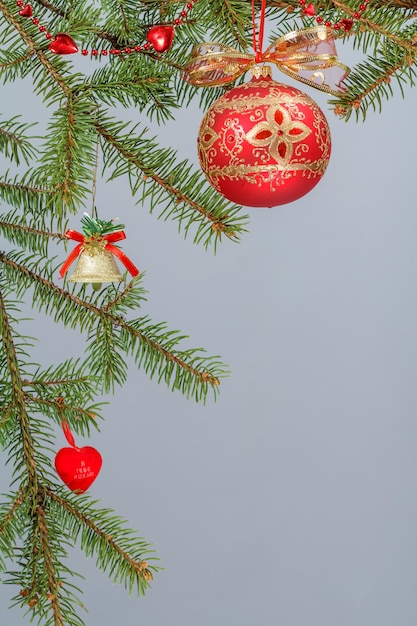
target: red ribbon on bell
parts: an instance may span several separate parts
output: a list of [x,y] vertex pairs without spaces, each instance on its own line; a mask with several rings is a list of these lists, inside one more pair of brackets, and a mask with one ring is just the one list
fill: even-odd
[[82,251],[94,247],[100,247],[111,253],[119,259],[133,277],[139,275],[139,270],[122,250],[112,243],[122,240],[126,238],[125,232],[121,230],[104,235],[97,234],[91,236],[87,236],[75,230],[70,229],[64,234],[68,239],[80,242],[69,255],[59,272],[61,277],[64,277],[69,268]]

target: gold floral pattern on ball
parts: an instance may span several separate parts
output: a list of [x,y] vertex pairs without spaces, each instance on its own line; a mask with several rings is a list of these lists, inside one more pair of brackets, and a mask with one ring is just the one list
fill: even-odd
[[270,155],[276,162],[285,166],[289,163],[294,151],[294,144],[298,143],[307,137],[312,131],[304,123],[292,120],[287,110],[279,104],[266,110],[265,120],[258,123],[250,130],[246,134],[246,140],[255,147],[267,147]]

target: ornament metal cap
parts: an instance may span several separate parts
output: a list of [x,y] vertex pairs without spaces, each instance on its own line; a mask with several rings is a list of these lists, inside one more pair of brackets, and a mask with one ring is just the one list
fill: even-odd
[[123,278],[119,270],[112,254],[108,251],[104,250],[96,250],[93,255],[87,251],[83,250],[78,259],[74,272],[69,279],[70,282],[92,283],[115,282],[120,282]]
[[271,66],[267,65],[256,65],[250,69],[252,78],[271,78],[272,76],[272,70]]

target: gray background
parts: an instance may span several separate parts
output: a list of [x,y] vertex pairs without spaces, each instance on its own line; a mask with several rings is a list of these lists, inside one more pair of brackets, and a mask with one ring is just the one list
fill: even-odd
[[[72,558],[75,568],[86,576],[87,626],[110,624],[161,626],[271,626],[415,626],[417,622],[416,547],[417,322],[416,91],[408,90],[404,101],[397,91],[380,116],[369,111],[366,124],[342,123],[327,108],[325,95],[301,85],[327,113],[333,136],[333,154],[325,177],[310,194],[293,204],[271,209],[249,209],[252,224],[239,246],[225,241],[215,256],[177,235],[176,224],[159,222],[131,199],[126,183],[100,183],[96,201],[103,217],[118,217],[126,224],[127,240],[122,248],[146,274],[149,299],[141,311],[191,334],[190,345],[203,345],[210,354],[219,354],[232,368],[232,377],[224,381],[219,401],[202,407],[166,389],[131,367],[128,384],[110,399],[101,432],[90,441],[103,454],[104,466],[90,493],[128,519],[156,547],[164,568],[144,599],[129,598],[122,588],[115,586],[77,551]],[[46,363],[83,351],[83,338],[59,328],[53,331],[47,318],[36,321],[30,330],[40,338],[35,354]],[[195,106],[178,113],[176,122],[158,130],[163,145],[177,146],[181,154],[195,159],[197,130],[204,112]],[[41,102],[30,99],[30,82],[1,89],[1,110],[7,114],[22,112],[31,120],[46,119]],[[1,622],[6,626],[24,623],[20,610],[7,611],[10,588],[0,586]],[[350,52],[339,45],[339,55],[347,64],[353,60]],[[274,79],[291,82],[274,70]],[[72,226],[79,229],[79,218],[74,216]]]

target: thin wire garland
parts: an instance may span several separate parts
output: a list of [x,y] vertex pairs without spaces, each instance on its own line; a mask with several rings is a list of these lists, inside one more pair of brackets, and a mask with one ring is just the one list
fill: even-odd
[[[55,35],[48,30],[47,26],[40,23],[40,19],[33,14],[33,8],[30,3],[26,3],[22,0],[16,0],[16,4],[20,9],[18,12],[21,17],[30,18],[33,24],[37,26],[39,31],[45,35],[46,39],[52,42],[49,49],[57,54],[73,54],[79,52],[78,47],[73,39],[67,33],[59,33]],[[121,48],[101,49],[92,49],[91,51],[87,49],[82,49],[80,53],[84,56],[90,55],[94,57],[101,56],[126,54],[147,52],[152,51],[159,52],[163,52],[169,49],[170,45],[165,49],[161,50],[155,47],[153,41],[148,39],[144,44]],[[175,27],[181,26],[181,25],[198,0],[189,0],[184,8],[180,13],[179,17],[175,18],[172,24],[157,25],[148,31],[148,38],[152,29],[161,28],[172,29],[171,42],[173,36]],[[61,47],[67,51],[56,52],[56,47],[53,40],[60,38],[65,42],[65,46]]]
[[[158,52],[165,52],[170,48],[174,34],[174,29],[181,25],[198,0],[189,0],[179,17],[175,18],[172,24],[162,24],[151,27],[147,36],[147,41],[142,44],[120,48],[106,48],[89,50],[84,48],[80,51],[83,56],[91,55],[92,57],[138,53],[153,51]],[[30,3],[25,4],[23,0],[16,0],[16,5],[20,8],[19,15],[31,19],[32,23],[37,26],[40,32],[44,33],[46,38],[51,41],[50,50],[57,54],[73,54],[79,52],[77,44],[67,33],[52,34],[45,25],[40,24],[40,19],[33,15],[33,9]],[[333,23],[316,14],[314,3],[307,4],[307,0],[298,0],[304,16],[309,17],[314,17],[317,24],[323,24],[327,27],[336,31],[342,30],[348,33],[352,28],[355,20],[359,20],[362,16],[371,0],[363,0],[351,18],[342,18],[337,22]],[[256,41],[255,28],[255,13],[254,2],[252,2],[253,45],[256,55],[260,56],[259,44],[262,45],[263,34],[261,21],[261,28],[258,41]],[[265,15],[266,0],[261,0],[261,15]],[[155,45],[155,41],[158,37],[162,37],[160,46]]]
[[342,30],[348,33],[352,28],[355,20],[359,20],[364,12],[366,11],[368,5],[371,0],[363,0],[356,11],[353,14],[353,18],[342,18],[337,22],[333,23],[319,15],[316,16],[315,6],[311,3],[307,4],[307,0],[298,0],[304,16],[315,17],[316,23],[320,25],[323,24],[327,27],[336,31]]

